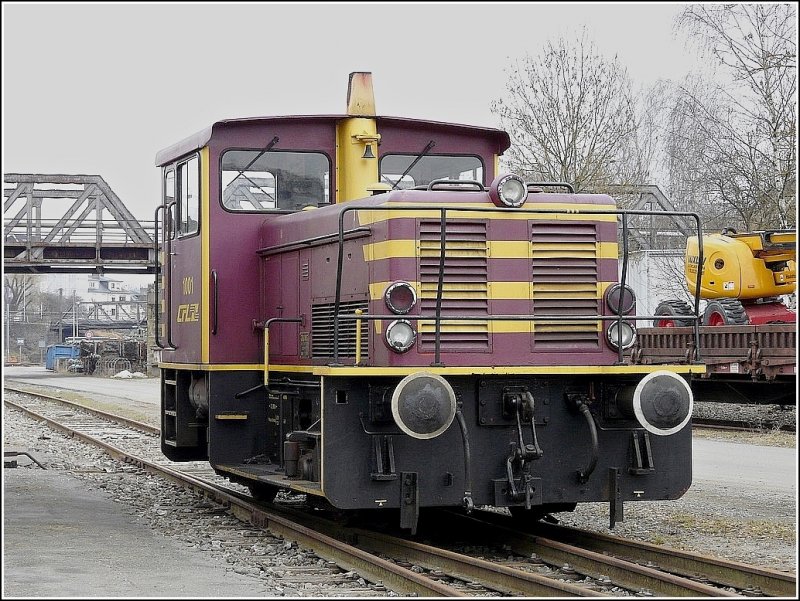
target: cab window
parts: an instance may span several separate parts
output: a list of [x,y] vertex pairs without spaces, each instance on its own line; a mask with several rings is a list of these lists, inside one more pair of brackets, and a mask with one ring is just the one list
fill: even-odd
[[233,211],[253,212],[286,211],[300,210],[309,206],[317,206],[330,203],[330,162],[327,156],[321,153],[309,152],[246,150],[228,150],[222,155],[221,168],[221,201],[224,208]]
[[198,229],[199,203],[199,160],[196,156],[177,166],[178,201],[177,206],[177,232],[180,237],[197,233]]
[[426,155],[418,159],[418,155],[408,154],[385,154],[380,161],[380,174],[382,182],[390,185],[396,189],[408,189],[423,185],[427,186],[431,182],[437,179],[466,180],[476,181],[483,183],[483,164],[478,156]]
[[164,231],[168,233],[169,238],[173,240],[175,233],[175,205],[173,204],[175,200],[175,173],[174,169],[170,168],[165,170],[164,179],[164,194],[163,203],[166,208],[166,212],[164,224]]

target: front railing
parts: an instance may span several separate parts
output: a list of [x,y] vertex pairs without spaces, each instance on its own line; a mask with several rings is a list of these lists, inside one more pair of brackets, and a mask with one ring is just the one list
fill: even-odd
[[[341,294],[344,260],[344,243],[358,227],[357,212],[438,212],[440,221],[439,259],[434,314],[404,315],[404,319],[417,322],[426,321],[434,323],[434,360],[431,366],[442,366],[442,307],[446,260],[448,214],[458,213],[462,219],[465,215],[474,218],[496,213],[544,215],[584,215],[588,221],[598,215],[616,215],[621,220],[622,266],[619,282],[623,288],[626,284],[629,256],[628,233],[628,220],[630,216],[649,216],[684,217],[694,219],[699,243],[698,261],[701,270],[704,261],[702,227],[699,215],[691,212],[608,209],[560,209],[529,207],[508,209],[495,207],[487,208],[416,204],[412,205],[349,206],[344,208],[339,216],[337,273],[334,312],[333,365],[340,365],[340,329],[342,320],[371,321],[397,319],[396,315],[383,314],[349,313],[341,314],[342,305]],[[619,334],[618,345],[618,363],[624,363],[624,350],[622,346],[622,321],[641,321],[659,319],[654,315],[623,315],[622,308],[625,294],[620,294],[617,315],[562,315],[550,313],[546,315],[446,315],[446,321],[517,322],[563,321],[567,322],[616,321]],[[694,315],[680,317],[693,322],[695,346],[698,350],[695,360],[699,362],[699,329],[700,315],[699,310],[701,278],[698,277],[694,293]],[[354,216],[355,229],[345,230],[345,218],[351,212]]]

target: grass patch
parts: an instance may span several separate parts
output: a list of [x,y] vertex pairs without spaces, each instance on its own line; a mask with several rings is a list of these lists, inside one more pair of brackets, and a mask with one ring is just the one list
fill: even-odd
[[795,544],[796,538],[796,532],[794,524],[786,524],[763,520],[740,520],[725,518],[719,518],[699,517],[690,513],[677,512],[670,519],[670,524],[679,529],[684,529],[705,534],[713,535],[734,536],[738,538],[780,540]]
[[709,430],[698,428],[693,430],[692,435],[699,438],[718,440],[729,442],[767,446],[790,448],[796,448],[796,433],[773,430],[762,432],[729,432]]

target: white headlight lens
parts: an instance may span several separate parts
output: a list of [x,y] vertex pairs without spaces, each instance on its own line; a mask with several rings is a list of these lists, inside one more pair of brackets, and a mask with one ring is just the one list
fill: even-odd
[[488,192],[489,197],[494,205],[503,208],[509,207],[513,208],[517,208],[523,205],[526,201],[528,192],[526,183],[522,178],[514,174],[507,174],[498,176],[494,179],[489,187]]
[[609,343],[613,348],[618,349],[621,342],[621,348],[626,349],[632,346],[636,339],[636,332],[634,327],[628,322],[623,321],[619,323],[621,327],[621,340],[620,339],[620,332],[618,326],[618,322],[613,322],[609,327],[607,331],[607,338]]
[[387,327],[386,334],[386,340],[390,348],[396,352],[402,353],[410,349],[415,341],[416,334],[410,322],[403,320],[396,320]]
[[399,314],[405,314],[409,312],[416,302],[416,294],[413,287],[407,282],[400,281],[392,284],[385,291],[384,297],[387,307],[393,312]]
[[501,199],[506,205],[513,207],[518,207],[523,204],[527,196],[527,186],[523,181],[515,177],[509,177],[500,184],[498,191]]

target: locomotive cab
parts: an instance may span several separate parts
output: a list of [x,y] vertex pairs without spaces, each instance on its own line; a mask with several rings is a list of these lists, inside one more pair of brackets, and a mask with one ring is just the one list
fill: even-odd
[[322,498],[341,509],[400,508],[401,525],[414,529],[420,507],[491,505],[542,511],[564,509],[586,501],[609,501],[618,520],[623,501],[681,497],[691,483],[691,392],[685,379],[703,365],[633,366],[626,356],[635,339],[636,312],[633,291],[619,280],[618,220],[626,218],[609,195],[575,193],[568,184],[530,185],[517,176],[498,174],[498,159],[510,144],[507,133],[494,129],[375,115],[370,74],[353,74],[344,115],[251,118],[223,121],[157,154],[163,172],[163,196],[155,218],[161,223],[158,333],[162,378],[162,450],[172,460],[208,460],[217,471],[249,486],[258,497],[270,499],[280,487]]

